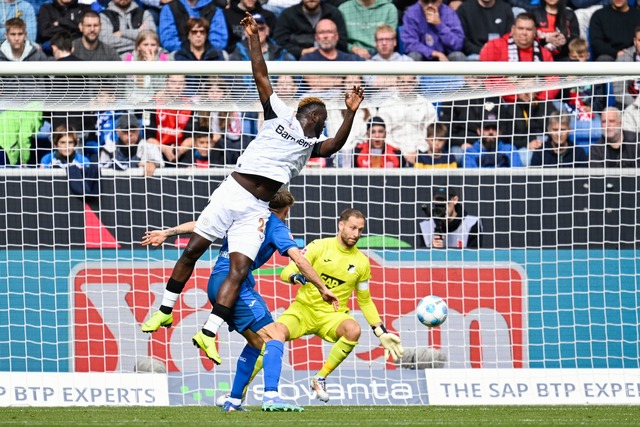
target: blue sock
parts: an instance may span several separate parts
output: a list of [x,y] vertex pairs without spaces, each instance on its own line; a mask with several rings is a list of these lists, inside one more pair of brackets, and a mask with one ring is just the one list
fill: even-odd
[[282,342],[275,340],[271,340],[266,343],[266,346],[263,359],[265,392],[272,391],[278,391],[279,380],[282,368],[282,361],[284,349],[284,346]]
[[249,382],[254,369],[255,364],[262,350],[253,347],[247,344],[244,348],[238,359],[236,373],[234,378],[230,397],[235,398],[242,399],[244,389]]

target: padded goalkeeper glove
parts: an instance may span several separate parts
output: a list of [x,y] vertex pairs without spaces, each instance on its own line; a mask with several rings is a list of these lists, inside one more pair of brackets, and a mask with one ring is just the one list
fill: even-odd
[[398,359],[402,358],[403,353],[403,349],[400,338],[396,335],[387,331],[383,324],[372,328],[374,333],[380,340],[381,344],[385,350],[384,355],[386,361],[389,357],[390,354],[393,359],[395,363]]
[[289,280],[291,284],[297,284],[304,285],[307,283],[307,279],[304,275],[300,273],[298,273],[290,275]]

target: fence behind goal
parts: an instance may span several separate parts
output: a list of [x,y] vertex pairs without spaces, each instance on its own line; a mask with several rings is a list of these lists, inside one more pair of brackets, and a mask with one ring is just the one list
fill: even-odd
[[[296,200],[288,223],[301,247],[317,238],[336,235],[338,213],[348,206],[363,210],[368,226],[358,245],[372,261],[371,293],[386,326],[400,335],[407,353],[400,364],[384,360],[382,350],[353,298],[351,311],[363,330],[357,348],[327,381],[332,404],[479,404],[640,403],[639,383],[638,182],[637,168],[540,167],[468,168],[462,151],[453,156],[458,168],[408,167],[378,169],[354,168],[354,151],[365,138],[368,118],[378,116],[385,120],[388,141],[416,147],[420,159],[429,123],[445,123],[450,131],[474,129],[487,123],[486,108],[508,109],[513,105],[499,96],[556,90],[561,110],[574,86],[605,85],[594,97],[602,109],[615,106],[614,82],[625,82],[629,77],[602,77],[589,67],[580,78],[569,77],[558,68],[549,71],[561,77],[547,78],[541,70],[514,69],[513,75],[537,73],[544,77],[464,78],[446,65],[437,75],[417,64],[407,78],[385,65],[362,77],[368,95],[346,149],[326,164],[313,162],[290,185]],[[23,123],[41,113],[23,165],[0,169],[0,310],[0,405],[209,404],[229,390],[237,357],[245,343],[237,333],[221,332],[222,366],[214,367],[191,343],[191,338],[208,316],[207,281],[217,255],[215,246],[203,256],[176,307],[173,327],[147,336],[139,326],[158,306],[166,281],[187,240],[183,237],[170,239],[161,249],[149,250],[138,245],[145,230],[163,228],[196,219],[214,189],[231,170],[231,164],[204,168],[185,163],[159,166],[149,177],[136,165],[123,171],[103,159],[97,175],[74,173],[68,168],[43,169],[36,166],[52,149],[54,123],[73,124],[78,133],[78,153],[98,162],[109,137],[118,137],[111,127],[125,113],[134,113],[143,138],[153,138],[162,129],[145,121],[152,114],[188,115],[192,124],[173,130],[187,138],[199,135],[193,122],[216,115],[226,118],[202,132],[229,144],[220,152],[239,154],[261,125],[260,108],[248,71],[237,64],[215,65],[225,67],[214,78],[191,69],[153,70],[147,95],[134,91],[135,73],[149,70],[130,68],[108,77],[94,76],[90,70],[73,70],[76,76],[6,75],[0,100],[7,115]],[[427,221],[434,187],[457,190],[466,215],[478,216],[482,224],[478,248],[427,249],[421,223]],[[302,405],[317,404],[307,380],[319,370],[331,347],[314,336],[286,344],[281,389],[283,396]],[[505,141],[526,140],[525,145],[509,153],[527,162],[529,140],[552,135],[545,130],[550,117],[568,115],[572,141],[582,132],[589,140],[575,148],[587,152],[605,130],[597,121],[577,124],[579,112],[556,113],[547,102],[520,99],[529,110],[545,105],[537,119],[542,128],[519,130],[518,117],[498,116]],[[279,273],[289,260],[277,255],[256,273],[257,287],[276,318],[295,296],[296,288],[280,282]],[[316,93],[328,101],[330,133],[339,124],[344,85],[355,82],[353,69],[342,75],[318,68],[315,72],[333,79],[332,86]],[[416,303],[428,293],[444,297],[450,308],[449,318],[440,328],[427,329],[415,317]],[[304,70],[268,65],[304,89],[282,96],[293,105],[305,93]],[[194,73],[183,80],[186,92],[166,94],[170,73]],[[248,404],[256,404],[262,397],[261,374],[249,389]],[[221,84],[224,97],[206,99],[214,83]],[[478,133],[454,136],[460,141],[475,143]],[[483,76],[507,72],[478,65]],[[219,126],[238,119],[240,127]],[[196,158],[194,149],[188,146],[184,154]],[[479,106],[480,119],[469,116]],[[104,88],[110,95],[96,98]]]

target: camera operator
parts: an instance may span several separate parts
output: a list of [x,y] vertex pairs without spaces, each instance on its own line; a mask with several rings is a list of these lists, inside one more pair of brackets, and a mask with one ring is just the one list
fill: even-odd
[[482,231],[481,221],[477,216],[469,215],[462,209],[459,196],[455,190],[444,187],[434,187],[432,203],[423,205],[422,208],[427,218],[419,223],[424,242],[428,248],[457,248],[461,249],[466,248],[477,249],[480,244],[480,231]]

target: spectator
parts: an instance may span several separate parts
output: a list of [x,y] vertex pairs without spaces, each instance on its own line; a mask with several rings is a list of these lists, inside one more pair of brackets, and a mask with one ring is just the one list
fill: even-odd
[[[242,152],[253,138],[250,134],[243,132],[243,113],[236,111],[200,111],[193,112],[193,120],[187,126],[185,130],[189,133],[194,128],[206,128],[212,136],[212,140],[215,144],[215,150],[220,150],[224,153],[223,164],[227,166],[234,166]],[[229,81],[220,77],[210,77],[206,82],[207,89],[200,101],[201,105],[218,105],[226,99],[228,93]],[[193,138],[187,135],[181,146],[182,150],[187,150],[193,148]]]
[[68,128],[64,125],[59,125],[54,130],[52,137],[53,152],[49,153],[42,158],[40,165],[41,168],[66,168],[72,164],[82,168],[89,164],[89,159],[77,152],[78,142],[76,131],[73,127]]
[[590,167],[597,168],[635,168],[639,167],[639,152],[635,133],[623,132],[621,112],[617,107],[607,107],[602,114],[602,121],[603,131],[601,139],[589,149],[590,161]]
[[390,98],[400,100],[401,103],[390,106],[380,106],[375,113],[382,118],[387,125],[387,134],[389,143],[400,150],[403,156],[403,161],[412,168],[416,160],[418,148],[423,145],[428,125],[435,122],[437,118],[437,111],[434,105],[417,91],[417,76],[398,76],[394,85],[389,85],[387,94]]
[[261,22],[267,26],[271,35],[274,31],[276,26],[276,17],[273,12],[264,9],[258,0],[229,0],[229,6],[223,11],[229,32],[229,36],[226,51],[230,54],[234,52],[238,42],[246,40],[244,26],[239,23],[246,16],[246,12],[251,13],[255,17],[260,15]]
[[371,60],[374,61],[410,62],[414,60],[406,55],[400,53],[396,51],[397,45],[397,33],[394,27],[386,24],[382,24],[375,29],[375,53]]
[[581,35],[586,38],[589,33],[589,25],[591,17],[595,11],[599,10],[605,5],[609,5],[611,0],[569,0],[567,5],[573,9],[578,21]]
[[[332,160],[335,166],[341,168],[352,168],[354,159],[354,150],[356,145],[366,138],[367,128],[371,115],[369,109],[365,108],[360,108],[356,111],[351,131],[343,148],[337,153],[333,159],[327,159],[328,163]],[[335,134],[344,120],[346,113],[346,109],[328,109],[327,116],[326,130],[328,134]],[[363,86],[363,77],[356,75],[345,76],[342,84],[343,92],[350,90],[355,86]],[[310,162],[321,162],[324,158],[315,159],[311,158]]]
[[[480,61],[511,62],[528,62],[553,61],[553,55],[536,40],[536,24],[535,19],[531,13],[521,13],[516,17],[510,33],[496,39],[491,40],[485,44],[480,53]],[[550,100],[555,98],[560,91],[556,89],[551,89],[537,92],[537,100]],[[490,91],[495,85],[501,86],[504,90],[504,85],[508,83],[504,79],[492,78],[487,80],[487,87]],[[504,98],[506,102],[513,102],[516,98],[512,96]],[[547,77],[547,81],[558,80],[554,77]]]
[[143,124],[147,134],[145,138],[150,142],[158,142],[165,160],[175,166],[179,158],[185,153],[189,146],[183,146],[186,136],[185,130],[191,127],[193,115],[191,109],[177,110],[165,106],[177,103],[186,103],[187,99],[185,95],[186,80],[184,75],[169,75],[165,83],[165,87],[155,95],[154,100],[158,107],[155,111],[145,112]]
[[404,15],[402,28],[400,35],[406,54],[417,61],[446,61],[451,60],[458,61],[466,59],[462,51],[465,36],[459,19],[455,12],[448,6],[442,3],[442,0],[418,0],[415,4],[407,9]]
[[415,168],[457,168],[457,162],[454,156],[448,153],[447,147],[448,143],[448,128],[446,124],[440,123],[433,123],[427,127],[426,144],[418,150],[417,160],[414,165]]
[[478,130],[480,138],[470,147],[465,152],[462,163],[464,168],[491,168],[522,167],[520,155],[514,149],[512,145],[507,143],[500,139],[500,134],[498,120],[497,107],[490,110],[485,110],[484,119]]
[[[267,24],[266,19],[262,14],[254,14],[253,17],[256,22],[259,34],[259,38],[265,60],[270,61],[292,61],[296,59],[292,54],[288,52],[282,47],[276,44],[274,40],[270,39],[271,29]],[[250,52],[247,39],[244,39],[238,42],[229,59],[239,61],[250,61]]]
[[36,45],[32,44],[28,37],[26,30],[26,26],[23,20],[19,18],[12,18],[5,22],[6,40],[0,46],[0,61],[48,61],[47,57]]
[[141,31],[150,30],[155,32],[157,28],[151,13],[138,6],[137,2],[130,0],[110,0],[105,10],[100,13],[101,25],[100,38],[115,50],[117,54],[121,56],[134,50],[135,46],[136,40]]
[[51,48],[53,53],[53,58],[57,61],[80,61],[82,60],[73,54],[73,41],[70,33],[63,31],[65,32],[60,32],[54,35],[50,41]]
[[[28,111],[7,110],[0,112],[0,166],[18,166],[27,165],[31,159],[31,147],[37,131],[39,130],[42,124],[42,112],[36,111]],[[32,159],[35,165],[38,159]]]
[[225,156],[224,147],[219,147],[217,143],[221,141],[221,134],[215,134],[212,136],[208,128],[204,126],[197,126],[194,131],[192,144],[193,148],[187,151],[180,161],[180,166],[195,168],[208,168],[214,166],[223,166],[225,163]]
[[[123,56],[123,61],[167,61],[172,59],[165,49],[161,49],[158,35],[155,31],[149,30],[142,30],[138,35],[133,52],[127,53]],[[131,77],[131,88],[128,96],[140,102],[145,102],[150,100],[153,96],[157,88],[162,87],[166,79],[166,75],[135,75]]]
[[612,0],[609,6],[605,6],[601,9],[594,12],[591,18],[589,26],[589,43],[591,47],[592,53],[596,61],[614,61],[623,54],[625,49],[631,46],[634,35],[635,28],[640,24],[640,10],[636,7],[629,7],[629,0]]
[[[613,89],[616,101],[620,108],[624,109],[630,105],[632,105],[640,92],[640,78],[630,80],[619,80],[613,82]],[[640,26],[636,26],[634,30],[633,45],[630,47],[624,50],[622,54],[616,58],[616,62],[640,62]]]
[[82,34],[79,28],[80,20],[84,13],[91,10],[90,6],[86,4],[81,4],[76,0],[52,0],[52,2],[42,5],[37,15],[37,37],[36,41],[43,45],[43,50],[48,50],[49,46],[48,42],[56,34],[60,32],[66,31],[70,33],[73,39],[77,38]]
[[186,25],[187,42],[183,44],[183,47],[175,52],[174,57],[175,61],[225,61],[225,56],[222,50],[212,46],[207,38],[210,31],[208,22],[202,18],[189,18]]
[[542,5],[532,11],[537,23],[538,35],[540,41],[552,54],[555,61],[564,61],[568,59],[568,45],[572,39],[580,38],[580,31],[578,21],[573,11],[566,6],[565,0],[541,0]]
[[81,38],[74,41],[74,54],[79,58],[86,61],[119,61],[121,57],[116,54],[115,50],[100,40],[100,36],[101,24],[100,17],[95,11],[86,11],[83,15],[80,21],[79,27],[82,34]]
[[377,116],[372,118],[367,124],[367,131],[366,140],[358,144],[355,148],[354,165],[358,168],[398,168],[403,166],[401,151],[386,142],[386,126],[383,119]]
[[299,4],[289,7],[282,12],[277,21],[274,37],[277,43],[284,48],[298,59],[303,55],[312,52],[316,50],[316,25],[323,20],[330,20],[334,22],[338,32],[337,47],[340,51],[346,51],[348,38],[345,23],[342,15],[338,9],[330,4],[319,0],[301,0]]
[[502,131],[502,135],[505,139],[509,137],[512,145],[515,150],[520,150],[522,165],[526,167],[529,163],[532,153],[542,147],[545,127],[545,118],[554,108],[551,103],[541,102],[536,99],[537,91],[517,93],[515,103],[503,104],[500,113],[500,118],[504,124]]
[[482,226],[480,219],[476,216],[469,215],[462,207],[458,193],[454,188],[434,187],[431,204],[426,204],[421,207],[428,219],[421,221],[419,225],[424,243],[428,248],[437,249],[453,248],[464,249],[477,249],[480,245]]
[[532,156],[530,166],[555,167],[588,167],[589,161],[588,156],[584,150],[574,145],[569,139],[570,131],[570,116],[556,111],[551,113],[547,121],[547,135],[544,142],[543,148],[535,151]]
[[102,147],[100,155],[100,167],[105,168],[110,168],[121,171],[136,168],[143,168],[145,176],[151,176],[157,167],[163,167],[164,163],[161,152],[157,144],[149,142],[141,138],[141,131],[140,124],[136,116],[130,113],[126,113],[119,116],[115,126],[115,129],[117,137],[115,141]]
[[[492,109],[494,105],[500,105],[500,97],[496,96],[484,98],[469,98],[441,103],[438,109],[439,121],[448,124],[451,130],[449,140],[449,149],[450,153],[455,155],[459,164],[465,150],[470,147],[477,138],[479,129],[484,115],[484,108]],[[466,75],[464,78],[464,86],[459,90],[465,92],[481,91],[484,84],[484,77],[478,76]]]
[[[0,14],[0,37],[6,33],[5,23],[12,18],[19,18],[23,20],[26,26],[26,32],[33,40],[37,40],[37,23],[34,8],[27,0],[0,0],[2,14]],[[1,42],[5,39],[0,39]]]
[[381,25],[387,25],[394,29],[398,27],[398,12],[396,8],[390,0],[347,0],[338,7],[344,19],[347,29],[348,44],[347,45],[347,51],[357,55],[368,61],[375,52],[375,37],[376,29]]
[[162,46],[167,50],[171,52],[178,50],[183,44],[188,43],[188,37],[186,24],[190,18],[201,18],[210,23],[208,36],[207,38],[212,47],[218,49],[224,49],[227,45],[229,35],[224,15],[223,10],[217,6],[214,0],[175,0],[163,5],[160,15],[159,28],[159,33]]
[[[581,146],[587,153],[590,145],[600,138],[602,125],[601,123],[600,114],[608,104],[608,83],[601,84],[589,84],[563,88],[561,99],[561,110],[567,113],[572,117],[571,126],[573,133],[573,141],[576,146]],[[578,38],[569,42],[569,60],[575,62],[586,62],[589,58],[588,41]]]
[[[300,57],[300,61],[362,61],[362,58],[354,54],[348,53],[338,49],[339,43],[339,36],[336,24],[331,19],[323,19],[316,24],[316,39],[317,49],[304,54]],[[303,80],[312,92],[334,91],[338,88],[341,88],[342,76],[318,75],[304,76]]]
[[488,41],[499,38],[508,33],[509,33],[514,22],[513,12],[510,6],[502,0],[469,0],[463,2],[456,12],[460,20],[465,36],[462,51],[466,56],[466,60],[478,60],[481,49]]

